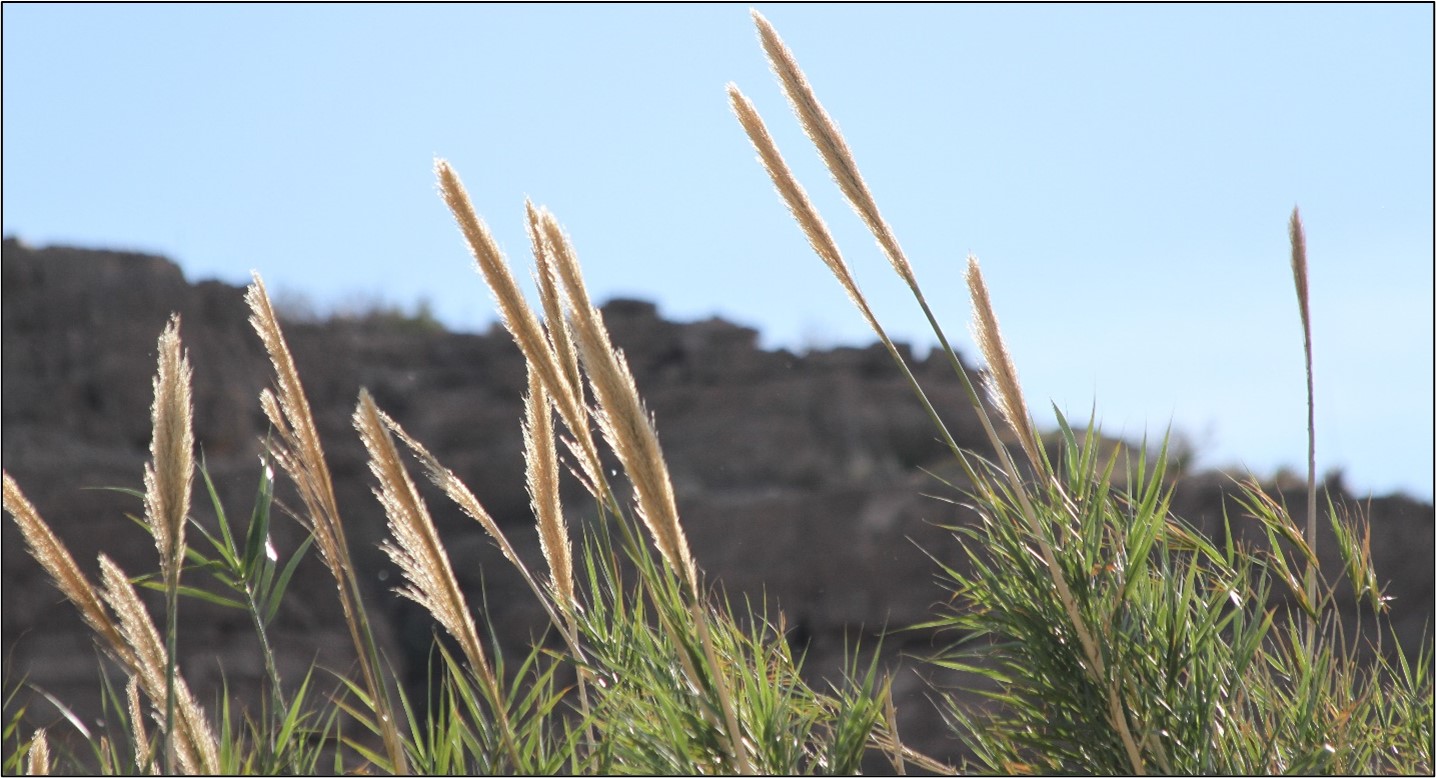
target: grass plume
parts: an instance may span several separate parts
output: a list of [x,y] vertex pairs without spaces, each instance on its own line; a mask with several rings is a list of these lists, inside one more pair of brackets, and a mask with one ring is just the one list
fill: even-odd
[[361,390],[353,422],[369,455],[369,467],[379,484],[374,493],[387,515],[392,539],[381,547],[408,579],[408,584],[397,592],[428,610],[460,645],[475,671],[491,683],[492,671],[467,605],[450,566],[447,553],[437,534],[427,509],[401,462],[368,390]]
[[891,228],[881,214],[854,160],[852,153],[837,126],[818,100],[792,53],[769,22],[754,9],[751,14],[769,61],[806,133],[820,154],[837,184],[853,208],[874,235],[893,268],[915,293],[920,293],[915,275]]
[[218,774],[220,765],[217,744],[207,720],[177,669],[173,669],[163,641],[125,573],[103,553],[99,558],[103,585],[102,596],[117,615],[121,634],[135,657],[134,676],[157,710],[157,717],[163,722],[168,717],[165,708],[173,698],[173,731],[166,734],[180,769],[189,774]]
[[181,568],[185,550],[185,526],[189,509],[194,468],[191,394],[192,370],[182,350],[179,335],[180,318],[175,314],[159,337],[157,374],[153,381],[151,461],[145,465],[145,520],[156,542],[164,584],[166,608],[167,683],[165,707],[165,768],[172,773],[174,766],[172,737],[176,690],[174,686],[178,623],[178,594]]
[[560,503],[558,462],[554,444],[551,410],[547,394],[536,372],[530,369],[528,373],[528,391],[525,396],[525,422],[523,426],[527,485],[538,528],[541,548],[550,571],[550,580],[556,598],[563,608],[571,610],[577,607],[573,578],[572,550]]
[[256,274],[244,297],[251,311],[250,322],[264,344],[275,371],[277,390],[264,389],[260,398],[265,415],[278,434],[280,440],[271,442],[271,455],[296,485],[305,509],[308,526],[333,577],[364,682],[364,688],[374,712],[391,768],[398,774],[408,773],[397,721],[386,687],[379,676],[377,655],[334,491],[325,455],[300,378],[262,279]]
[[514,765],[520,764],[512,739],[503,691],[483,646],[464,596],[452,571],[448,556],[423,501],[403,466],[384,422],[367,390],[362,390],[352,419],[369,456],[369,467],[380,484],[375,493],[387,516],[392,540],[381,545],[384,551],[403,573],[409,584],[397,592],[424,607],[459,644],[472,670],[485,687]]
[[45,729],[41,728],[35,731],[32,737],[29,751],[26,757],[26,767],[25,774],[33,776],[50,775],[50,757],[47,734]]
[[[601,488],[602,478],[597,451],[592,439],[578,386],[551,347],[538,320],[524,298],[502,253],[487,226],[474,210],[468,194],[457,174],[445,160],[436,160],[435,167],[441,195],[453,215],[498,306],[502,323],[511,334],[528,364],[537,370],[555,405],[556,409],[580,447],[580,462],[593,488]],[[550,322],[551,332],[562,325]]]
[[159,774],[158,766],[154,761],[142,711],[139,684],[136,678],[132,676],[126,684],[126,700],[131,732],[134,741],[135,761],[135,768],[138,774],[150,773]]
[[186,356],[182,353],[179,335],[180,317],[174,315],[160,336],[158,344],[158,369],[153,385],[151,462],[145,466],[145,515],[155,537],[162,571],[167,581],[177,581],[185,547],[184,530],[190,502],[193,468],[192,402],[191,397],[192,369]]
[[651,533],[655,544],[669,565],[680,577],[691,592],[698,592],[697,572],[679,518],[670,478],[652,420],[643,405],[625,358],[612,344],[599,312],[588,297],[576,255],[567,236],[551,213],[544,211],[539,215],[544,237],[553,250],[559,276],[562,280],[583,365],[598,402],[595,414],[601,431],[620,461],[634,486],[639,516]]
[[565,403],[582,407],[585,402],[579,359],[567,317],[564,312],[564,305],[551,248],[545,240],[541,223],[540,211],[531,201],[525,200],[526,230],[530,240],[535,267],[534,275],[544,312],[545,328],[553,353],[557,356],[564,382]]
[[1015,435],[1034,468],[1041,468],[1043,457],[1038,453],[1039,442],[1017,376],[1015,365],[1003,341],[995,312],[976,257],[969,254],[966,277],[973,305],[973,335],[988,365],[986,384],[990,397]]
[[810,246],[829,269],[870,326],[884,342],[888,342],[885,332],[864,297],[825,223],[782,156],[755,107],[735,84],[730,83],[727,88],[731,108],[757,151],[761,162],[790,213],[808,239]]
[[83,573],[66,547],[25,496],[9,473],[3,473],[3,509],[13,517],[25,540],[31,555],[49,574],[54,585],[76,608],[85,622],[100,640],[101,646],[109,652],[125,667],[135,667],[137,660],[121,633],[119,626],[107,611],[96,589]]

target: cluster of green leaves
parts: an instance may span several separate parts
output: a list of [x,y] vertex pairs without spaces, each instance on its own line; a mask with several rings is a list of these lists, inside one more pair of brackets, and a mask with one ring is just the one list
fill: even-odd
[[[591,605],[579,618],[579,629],[590,649],[583,669],[593,681],[593,733],[598,744],[590,771],[599,774],[640,770],[660,774],[734,773],[737,767],[724,748],[724,731],[713,677],[723,672],[728,682],[751,769],[760,774],[850,774],[856,771],[881,726],[887,683],[879,683],[876,659],[861,673],[854,658],[844,681],[829,694],[814,690],[802,677],[783,630],[749,605],[741,621],[726,598],[696,612],[687,605],[680,581],[642,544],[623,542],[620,553],[608,531],[590,532],[583,557]],[[694,618],[706,618],[716,662],[709,660],[699,640]],[[632,569],[635,584],[626,587],[621,572]]]
[[[1061,415],[1061,455],[1050,479],[1036,478],[1030,492],[1040,522],[1036,532],[1023,520],[1018,502],[996,477],[971,490],[980,523],[956,528],[967,564],[943,566],[955,607],[931,625],[958,631],[962,639],[936,663],[979,676],[981,705],[948,694],[944,709],[953,730],[974,755],[970,768],[1001,773],[1125,773],[1135,768],[1106,713],[1106,687],[1115,683],[1145,771],[1182,774],[1319,773],[1418,773],[1432,770],[1432,653],[1427,642],[1414,658],[1360,650],[1337,619],[1334,582],[1326,582],[1319,601],[1307,602],[1295,562],[1315,559],[1291,516],[1254,483],[1242,485],[1241,504],[1267,535],[1264,548],[1238,543],[1229,521],[1219,542],[1170,514],[1165,446],[1153,457],[1140,450],[1123,489],[1112,486],[1118,453],[1100,462],[1093,426],[1078,438]],[[1106,677],[1095,679],[1042,559],[1035,550],[1043,539],[1053,548],[1083,617],[1100,645]],[[1375,581],[1375,574],[1330,506],[1343,556],[1362,582]]]

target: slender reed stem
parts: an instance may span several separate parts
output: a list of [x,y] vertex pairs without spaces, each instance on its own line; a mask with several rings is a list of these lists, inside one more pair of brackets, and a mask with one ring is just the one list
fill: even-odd
[[[1305,585],[1309,602],[1316,603],[1318,571],[1316,529],[1317,518],[1316,491],[1316,473],[1313,354],[1309,296],[1309,282],[1305,235],[1298,208],[1294,207],[1290,218],[1289,229],[1291,248],[1291,263],[1298,301],[1303,332],[1307,403],[1308,459],[1306,540],[1311,553],[1305,576]],[[1308,621],[1306,634],[1308,645],[1314,645],[1316,624],[1315,617]]]

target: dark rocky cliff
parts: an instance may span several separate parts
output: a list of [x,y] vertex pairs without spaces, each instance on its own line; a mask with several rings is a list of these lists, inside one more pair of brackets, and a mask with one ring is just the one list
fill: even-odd
[[[965,520],[953,505],[921,496],[944,488],[920,470],[952,471],[922,411],[884,350],[845,348],[799,355],[757,349],[757,332],[721,320],[669,323],[647,302],[612,301],[603,313],[656,420],[696,559],[738,602],[743,594],[779,602],[815,673],[834,671],[853,636],[919,623],[945,594],[934,584],[935,565],[917,546],[953,563],[957,542],[933,525]],[[266,426],[256,395],[272,378],[262,347],[248,325],[241,289],[216,282],[188,283],[176,265],[161,257],[63,248],[32,249],[6,239],[3,259],[3,464],[90,573],[101,549],[134,576],[155,569],[153,544],[124,514],[142,510],[134,497],[86,487],[139,487],[147,451],[155,340],[172,310],[184,317],[181,334],[194,366],[196,437],[227,509],[245,516],[252,501]],[[524,489],[520,428],[524,365],[506,333],[450,334],[417,319],[379,316],[287,325],[286,332],[319,425],[383,650],[403,673],[424,667],[430,624],[386,590],[397,579],[375,548],[385,525],[350,418],[360,386],[467,482],[534,564],[542,567]],[[3,526],[3,645],[6,684],[27,680],[88,713],[96,711],[96,652],[84,627],[27,554],[12,521]],[[1433,506],[1393,496],[1369,503],[1377,571],[1392,583],[1397,631],[1412,646],[1432,613]],[[530,595],[473,522],[433,494],[430,504],[464,585],[487,603],[486,617],[515,650],[545,623]],[[302,565],[280,615],[276,643],[285,677],[297,680],[312,662],[344,671],[352,658],[326,569],[312,558]],[[263,672],[243,614],[186,602],[182,636],[183,670],[203,700],[211,698],[224,678],[232,690],[253,686]],[[950,368],[934,357],[914,368],[960,444],[982,450],[981,434]],[[1220,528],[1225,477],[1203,473],[1178,488],[1175,512],[1216,533]],[[944,751],[932,738],[941,729],[914,672],[896,674],[906,741]],[[884,644],[890,658],[931,648],[928,635],[906,632]],[[274,539],[282,553],[294,548],[301,534],[292,521],[279,520]],[[564,496],[574,518],[585,514],[585,494],[571,481]],[[1302,488],[1283,493],[1295,514],[1305,509]],[[209,520],[208,502],[196,491],[195,514]],[[297,503],[285,483],[279,499]]]

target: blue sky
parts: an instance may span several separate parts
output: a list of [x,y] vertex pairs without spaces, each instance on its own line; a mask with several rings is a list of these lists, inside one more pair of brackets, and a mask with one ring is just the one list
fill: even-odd
[[[1342,468],[1357,491],[1432,496],[1432,6],[759,6],[786,39],[848,141],[948,332],[971,355],[962,265],[969,250],[979,256],[1030,402],[1045,424],[1050,401],[1083,420],[1094,402],[1107,433],[1131,436],[1174,428],[1198,446],[1202,465],[1305,469],[1305,408],[1300,331],[1288,260],[1286,217],[1300,204],[1309,237],[1316,353],[1319,468]],[[791,223],[727,107],[724,85],[733,80],[752,98],[837,236],[879,316],[897,337],[925,347],[933,336],[805,142],[764,62],[745,6],[66,6],[4,5],[3,232],[31,242],[138,249],[172,256],[191,278],[242,282],[257,268],[273,290],[309,296],[323,308],[376,300],[409,306],[423,298],[456,329],[486,329],[494,308],[433,186],[432,158],[449,158],[512,258],[526,262],[523,197],[551,207],[572,233],[596,297],[640,296],[679,321],[718,315],[761,329],[764,345],[797,349],[872,341],[861,320]]]

